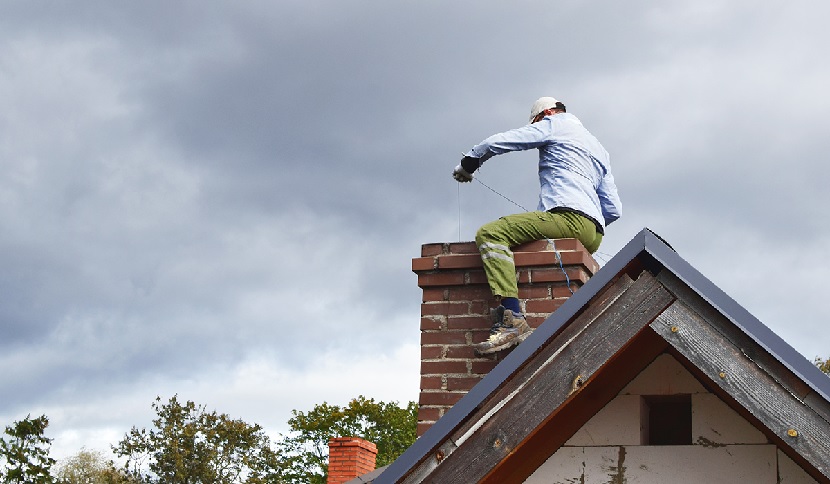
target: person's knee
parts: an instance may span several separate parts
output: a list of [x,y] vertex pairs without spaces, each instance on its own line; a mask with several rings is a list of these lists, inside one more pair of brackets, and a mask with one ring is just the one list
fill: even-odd
[[601,244],[603,237],[601,233],[597,233],[595,237],[589,243],[586,248],[591,254],[595,253],[599,248]]
[[491,242],[497,239],[492,228],[492,224],[485,224],[479,228],[475,235],[475,239],[477,246],[481,246],[484,242]]

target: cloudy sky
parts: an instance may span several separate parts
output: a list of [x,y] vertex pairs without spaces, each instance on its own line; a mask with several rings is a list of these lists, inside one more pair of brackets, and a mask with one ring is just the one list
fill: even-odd
[[[423,243],[470,240],[480,224],[520,209],[476,183],[458,187],[449,174],[464,152],[488,135],[525,124],[531,103],[539,96],[557,96],[610,151],[625,216],[609,228],[599,259],[606,262],[645,226],[665,237],[683,257],[808,358],[830,355],[828,295],[830,231],[827,220],[830,137],[830,33],[826,27],[830,4],[820,0],[754,1],[443,1],[285,0],[278,2],[2,2],[0,14],[0,424],[30,415],[48,414],[55,458],[86,448],[108,451],[132,426],[150,427],[154,397],[188,399],[264,427],[273,435],[284,431],[292,409],[306,410],[323,401],[341,405],[359,394],[386,401],[418,400],[420,290],[410,265]],[[494,157],[483,169],[479,179],[520,205],[536,207],[535,152]]]

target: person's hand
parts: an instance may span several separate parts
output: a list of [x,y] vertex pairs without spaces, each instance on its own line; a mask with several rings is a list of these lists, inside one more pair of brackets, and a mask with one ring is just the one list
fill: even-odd
[[460,163],[453,171],[452,175],[455,180],[461,183],[471,182],[473,179],[473,175],[464,169]]

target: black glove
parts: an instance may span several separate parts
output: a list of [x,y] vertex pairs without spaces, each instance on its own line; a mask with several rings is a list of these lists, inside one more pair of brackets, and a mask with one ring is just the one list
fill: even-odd
[[480,159],[468,156],[466,156],[462,159],[460,164],[465,171],[471,174],[475,172],[479,168],[481,164]]
[[455,180],[462,183],[467,182],[471,182],[473,179],[473,173],[480,165],[479,159],[467,156],[465,156],[460,163],[454,170],[452,175]]

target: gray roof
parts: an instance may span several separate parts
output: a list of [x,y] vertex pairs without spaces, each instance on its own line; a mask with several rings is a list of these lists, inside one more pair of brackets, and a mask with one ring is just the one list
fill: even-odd
[[479,383],[474,387],[405,452],[397,460],[370,479],[356,482],[396,483],[426,458],[470,415],[529,359],[555,336],[587,306],[589,302],[622,273],[646,270],[655,275],[663,271],[668,270],[779,362],[788,369],[826,401],[830,402],[830,378],[721,290],[684,260],[657,234],[646,228],[639,233],[614,257],[539,327],[527,340],[517,347]]

